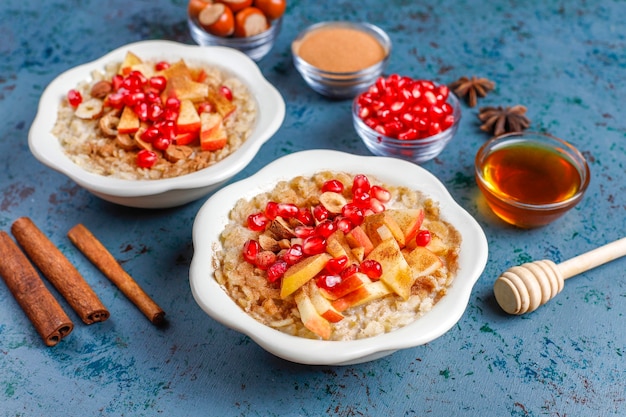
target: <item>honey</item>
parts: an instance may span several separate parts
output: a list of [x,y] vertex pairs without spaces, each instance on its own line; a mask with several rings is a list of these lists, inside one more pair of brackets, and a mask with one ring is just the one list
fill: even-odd
[[589,170],[581,154],[570,145],[557,139],[539,137],[532,140],[501,139],[485,144],[478,153],[476,159],[476,177],[478,185],[485,197],[489,206],[496,215],[508,223],[525,228],[542,226],[554,221],[579,202],[589,182]]
[[553,204],[567,200],[576,194],[580,188],[581,182],[579,171],[572,162],[552,150],[543,147],[530,145],[522,143],[502,148],[494,151],[486,157],[482,166],[483,179],[492,187],[492,191],[501,197],[515,200],[522,203],[537,205]]

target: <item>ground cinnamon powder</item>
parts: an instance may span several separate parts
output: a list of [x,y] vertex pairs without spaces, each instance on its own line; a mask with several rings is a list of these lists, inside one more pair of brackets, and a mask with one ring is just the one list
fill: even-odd
[[311,65],[324,71],[335,72],[355,72],[371,66],[383,60],[386,54],[382,45],[375,37],[368,33],[357,29],[340,27],[323,27],[315,30],[305,36],[294,48],[298,56]]

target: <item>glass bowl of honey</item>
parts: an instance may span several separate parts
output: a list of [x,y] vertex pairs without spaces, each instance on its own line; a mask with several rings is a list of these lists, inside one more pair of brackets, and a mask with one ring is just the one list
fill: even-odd
[[586,159],[573,145],[552,135],[532,132],[508,134],[491,139],[480,148],[475,158],[475,176],[477,184],[492,211],[505,222],[523,228],[533,228],[547,225],[560,217],[580,202],[590,182],[590,171]]

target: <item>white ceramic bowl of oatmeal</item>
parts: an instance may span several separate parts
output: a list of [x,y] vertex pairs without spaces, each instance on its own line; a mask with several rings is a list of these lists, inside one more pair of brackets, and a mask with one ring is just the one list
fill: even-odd
[[[138,42],[123,46],[94,61],[73,68],[63,73],[53,80],[41,96],[37,114],[29,132],[29,147],[34,156],[45,165],[67,176],[76,183],[102,199],[125,206],[144,208],[161,208],[177,206],[196,200],[217,189],[244,168],[255,156],[261,147],[281,126],[285,113],[285,104],[279,92],[265,79],[257,65],[243,53],[229,48],[214,46],[192,46],[169,41],[154,40]],[[190,66],[214,68],[226,73],[246,89],[249,106],[256,111],[244,138],[222,159],[202,169],[174,177],[154,179],[130,179],[95,173],[78,164],[69,157],[59,139],[53,133],[60,109],[69,91],[82,82],[93,82],[95,72],[102,72],[110,63],[122,62],[129,51],[149,62],[167,61],[172,62],[182,60]]]
[[[206,313],[218,322],[247,335],[268,352],[292,362],[316,365],[345,365],[375,360],[399,350],[418,346],[432,341],[447,332],[458,322],[465,310],[473,287],[485,268],[488,252],[486,238],[477,221],[455,202],[442,183],[426,170],[409,162],[387,157],[358,156],[337,151],[314,150],[295,153],[278,159],[251,177],[228,186],[214,194],[199,210],[193,228],[194,255],[190,266],[190,283],[194,299]],[[454,280],[444,296],[425,314],[403,327],[376,336],[344,341],[317,340],[288,334],[261,323],[240,308],[215,279],[215,255],[223,247],[219,237],[231,220],[229,213],[240,199],[249,199],[273,189],[279,181],[288,181],[297,176],[311,176],[321,171],[329,171],[368,175],[386,184],[419,190],[438,203],[441,218],[453,225],[462,237],[458,255],[458,268]]]

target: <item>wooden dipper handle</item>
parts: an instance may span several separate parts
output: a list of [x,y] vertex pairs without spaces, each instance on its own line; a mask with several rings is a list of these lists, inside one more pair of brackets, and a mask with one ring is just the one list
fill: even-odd
[[564,280],[626,255],[626,238],[622,238],[563,262],[558,265],[551,261],[545,260],[532,262],[513,267],[503,273],[494,284],[494,294],[498,303],[505,312],[519,315],[533,311],[557,295],[564,288]]

